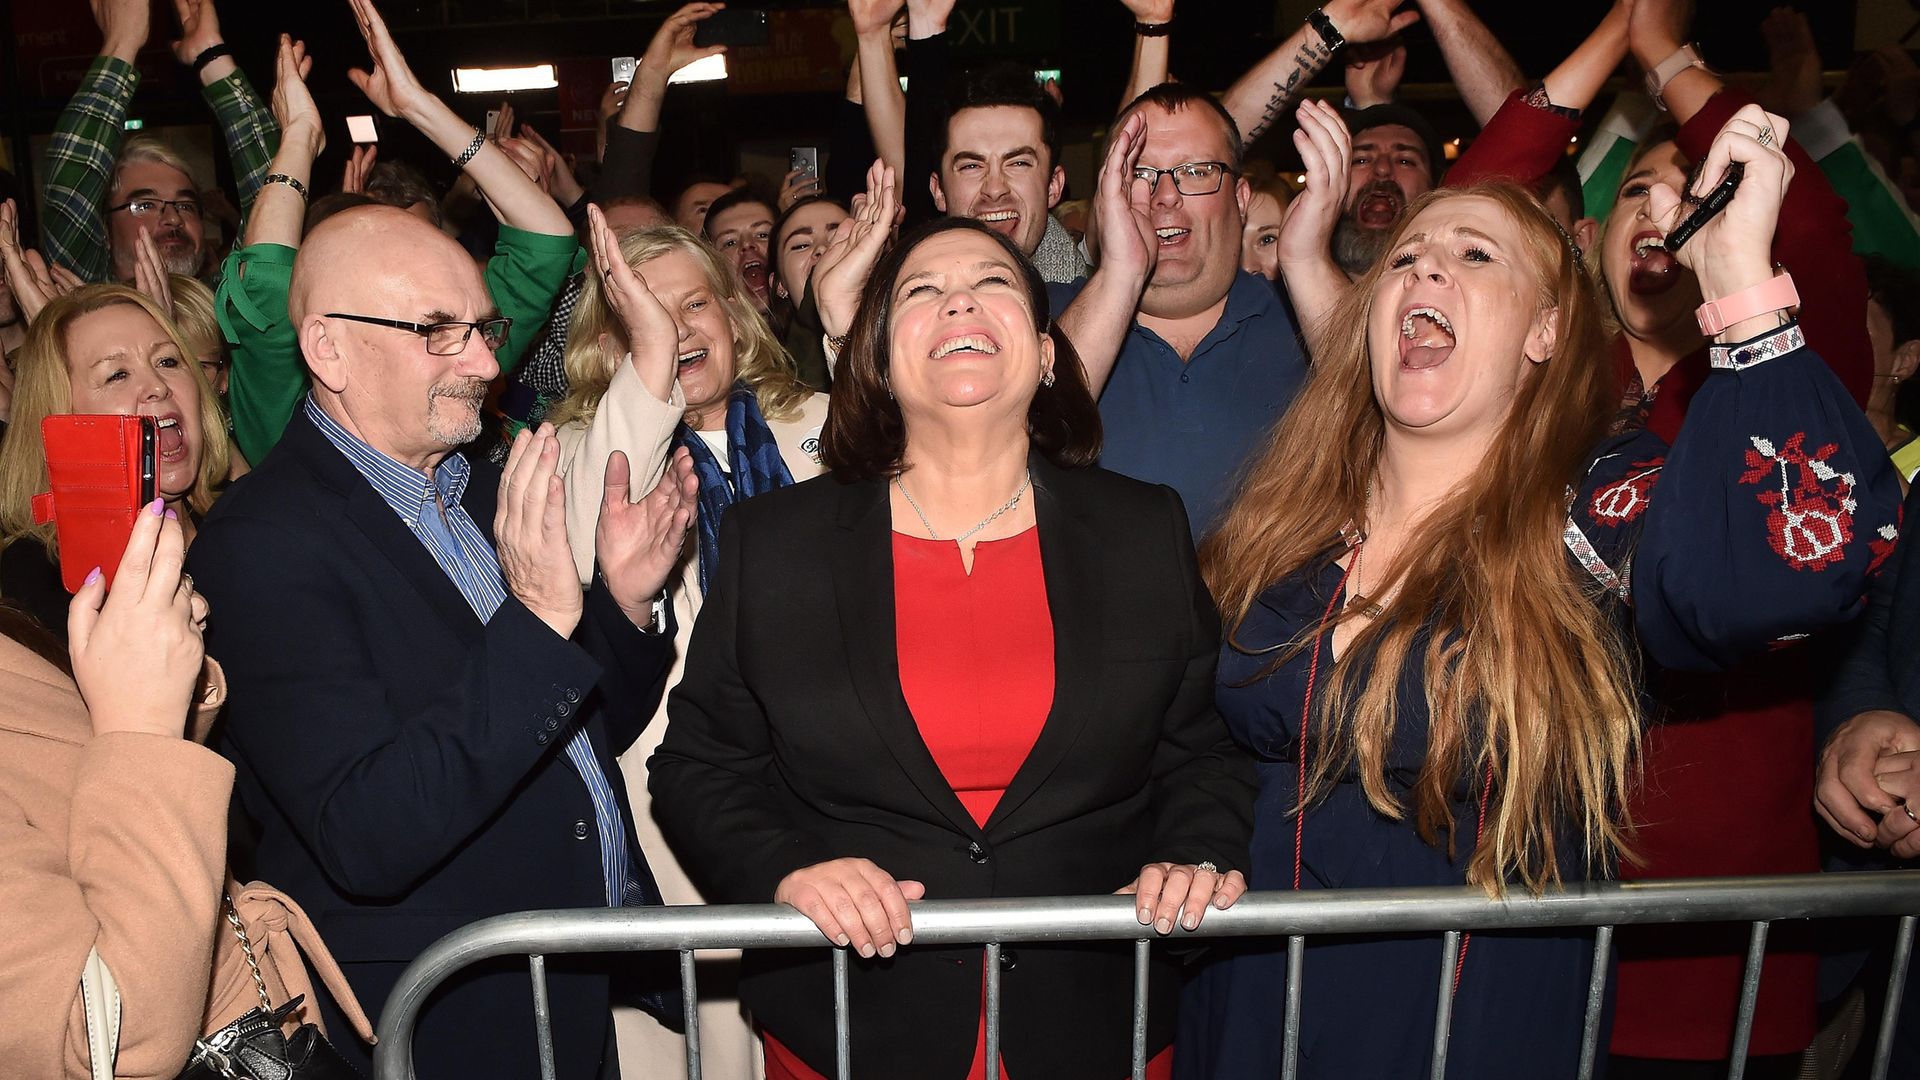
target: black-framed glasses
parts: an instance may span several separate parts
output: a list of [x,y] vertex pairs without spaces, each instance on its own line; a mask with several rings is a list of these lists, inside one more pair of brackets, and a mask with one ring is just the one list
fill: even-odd
[[476,329],[482,334],[483,342],[489,350],[497,351],[505,341],[513,319],[498,317],[473,321],[449,321],[427,324],[347,313],[328,313],[325,317],[342,319],[407,331],[424,338],[429,354],[444,356],[456,355],[462,352]]
[[1214,194],[1220,190],[1227,176],[1237,174],[1235,170],[1225,162],[1215,161],[1184,163],[1164,169],[1137,165],[1133,171],[1135,178],[1149,183],[1151,192],[1156,190],[1161,176],[1171,176],[1177,191],[1183,196],[1192,197]]
[[202,214],[202,207],[198,198],[163,199],[155,197],[139,197],[117,206],[106,208],[108,213],[125,211],[137,218],[160,216],[170,207],[182,217],[199,218]]

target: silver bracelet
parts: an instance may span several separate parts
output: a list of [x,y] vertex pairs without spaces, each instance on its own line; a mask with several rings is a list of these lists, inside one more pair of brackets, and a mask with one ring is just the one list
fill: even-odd
[[460,155],[452,160],[452,164],[457,168],[464,169],[467,165],[480,151],[486,143],[486,134],[476,129],[473,140]]

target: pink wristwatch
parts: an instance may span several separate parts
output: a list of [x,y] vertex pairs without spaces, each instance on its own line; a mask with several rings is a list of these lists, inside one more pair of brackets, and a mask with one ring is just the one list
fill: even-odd
[[1702,333],[1710,337],[1743,320],[1768,313],[1799,306],[1800,298],[1790,275],[1781,273],[1766,281],[1717,300],[1704,303],[1696,310],[1696,318]]
[[1671,80],[1687,69],[1697,67],[1703,70],[1711,70],[1692,44],[1684,45],[1659,63],[1645,77],[1646,88],[1655,105],[1664,112],[1668,109],[1663,96],[1664,89]]

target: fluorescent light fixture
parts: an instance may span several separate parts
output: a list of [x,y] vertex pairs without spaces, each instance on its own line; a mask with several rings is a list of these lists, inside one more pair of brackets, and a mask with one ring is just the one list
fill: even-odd
[[721,80],[726,79],[728,75],[724,54],[716,54],[691,63],[673,72],[668,79],[669,84],[677,84]]
[[552,63],[518,67],[486,68],[456,68],[453,73],[455,92],[492,94],[529,90],[552,89],[558,85],[555,67]]

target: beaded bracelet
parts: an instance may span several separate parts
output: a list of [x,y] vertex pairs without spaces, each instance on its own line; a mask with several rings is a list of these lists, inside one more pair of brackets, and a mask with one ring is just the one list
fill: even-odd
[[473,140],[461,154],[452,160],[452,164],[457,168],[464,169],[469,162],[479,153],[486,143],[486,134],[476,129]]
[[307,188],[301,181],[289,175],[281,173],[272,173],[263,178],[262,184],[280,183],[290,187],[305,201],[309,200],[310,196]]

